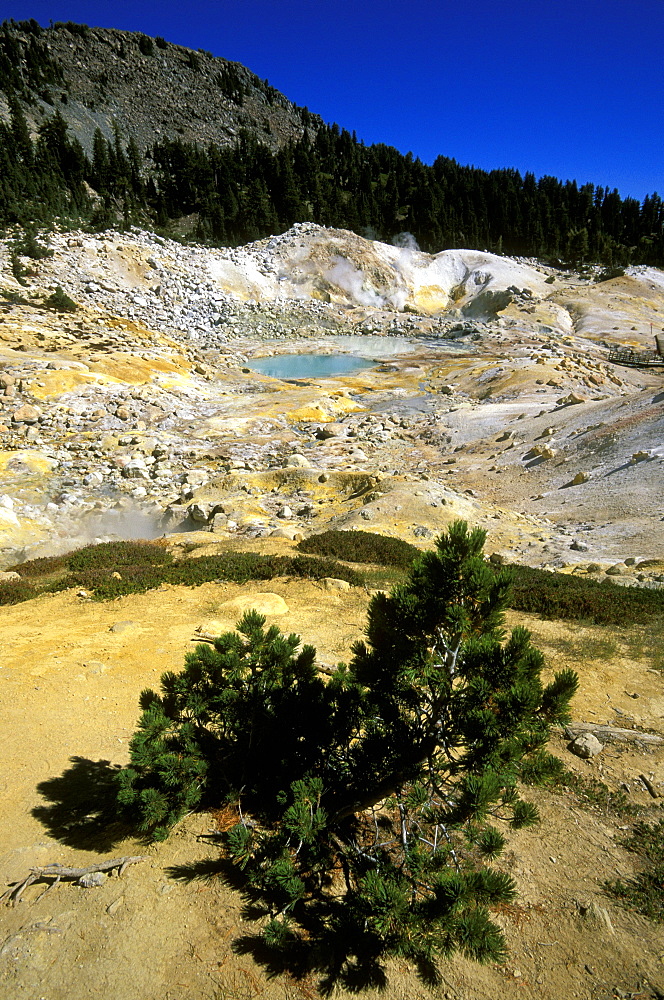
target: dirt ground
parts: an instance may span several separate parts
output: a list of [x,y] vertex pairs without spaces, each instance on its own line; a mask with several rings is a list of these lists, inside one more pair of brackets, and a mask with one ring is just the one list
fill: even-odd
[[[114,857],[144,854],[145,860],[89,890],[64,881],[39,900],[44,884],[30,886],[16,907],[0,907],[0,998],[40,1000],[80,1000],[106,995],[116,1000],[269,1000],[318,997],[316,980],[271,974],[233,942],[257,929],[244,913],[242,897],[217,878],[207,881],[181,879],[183,865],[219,856],[209,841],[198,839],[215,825],[208,814],[190,815],[165,843],[146,847],[105,817],[113,768],[127,761],[127,743],[134,728],[140,690],[157,686],[161,672],[180,669],[197,627],[215,623],[231,629],[248,603],[266,611],[268,620],[316,645],[323,664],[347,658],[351,642],[361,635],[368,595],[362,590],[329,591],[318,585],[276,579],[260,587],[207,584],[198,588],[165,588],[100,605],[68,591],[2,609],[3,628],[0,817],[0,886],[26,876],[30,867],[56,863],[79,866]],[[497,914],[511,947],[505,965],[480,967],[457,957],[444,966],[441,986],[426,987],[406,964],[391,962],[386,996],[392,999],[439,997],[464,999],[658,997],[664,996],[664,930],[613,903],[601,888],[604,880],[634,873],[636,859],[617,843],[626,823],[600,808],[588,809],[569,793],[531,792],[543,815],[540,826],[513,834],[502,863],[518,881],[519,901]],[[646,628],[638,632],[546,622],[520,614],[512,619],[530,627],[552,668],[571,665],[581,673],[581,688],[574,705],[574,719],[664,732],[664,679],[660,647]],[[561,733],[553,747],[577,773],[602,779],[614,790],[624,781],[633,802],[654,805],[637,775],[644,773],[664,793],[664,750],[644,750],[632,743],[610,744],[590,763],[571,756]]]

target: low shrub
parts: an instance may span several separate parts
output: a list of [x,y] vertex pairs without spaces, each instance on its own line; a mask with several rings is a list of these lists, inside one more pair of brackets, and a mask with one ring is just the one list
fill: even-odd
[[10,567],[11,570],[20,573],[21,577],[34,578],[40,578],[55,573],[65,571],[68,567],[68,556],[39,557]]
[[10,605],[23,602],[36,597],[39,592],[34,585],[23,580],[12,580],[0,582],[0,605]]
[[613,279],[614,278],[624,276],[625,272],[625,268],[618,266],[610,266],[598,273],[595,278],[595,282],[601,282]]
[[635,825],[629,837],[619,842],[629,850],[639,855],[645,864],[645,868],[632,878],[615,880],[605,883],[605,889],[627,908],[634,910],[657,922],[664,922],[664,894],[662,890],[664,883],[664,817],[652,825],[641,821]]
[[79,586],[92,593],[93,599],[101,601],[132,593],[142,593],[166,583],[174,585],[196,586],[213,581],[227,581],[242,584],[252,580],[269,580],[281,575],[314,580],[330,577],[342,579],[355,586],[364,585],[364,576],[334,560],[296,556],[261,555],[254,553],[226,553],[176,561],[168,550],[154,543],[134,541],[115,541],[87,546],[66,556],[38,558],[14,567],[26,580],[10,581],[0,591],[0,605],[31,599],[44,590],[52,592]]
[[415,546],[400,539],[358,530],[343,531],[329,530],[309,537],[298,543],[298,549],[302,552],[358,563],[366,563],[409,568],[415,558],[421,555],[420,550]]
[[631,803],[623,790],[613,791],[603,782],[592,777],[587,778],[565,769],[558,782],[558,788],[567,790],[573,793],[581,806],[605,814],[613,814],[619,817],[633,816],[638,810],[638,806]]
[[581,620],[600,625],[606,624],[647,623],[654,617],[664,617],[664,590],[653,590],[631,587],[620,587],[606,581],[600,582],[585,578],[562,574],[521,566],[512,566],[513,579],[509,605],[512,609],[542,615],[547,618]]
[[123,567],[140,565],[155,566],[169,565],[173,562],[173,555],[165,548],[148,542],[138,541],[114,541],[87,546],[72,553],[66,559],[68,568],[73,572],[106,569],[115,570]]
[[[366,586],[366,577],[338,561],[380,565],[398,570],[409,567],[421,551],[403,540],[361,531],[330,531],[313,536],[298,545],[301,554],[294,556],[265,555],[245,552],[229,552],[176,561],[170,552],[161,545],[140,541],[117,541],[91,545],[64,556],[35,559],[12,568],[32,581],[31,590],[20,597],[21,589],[9,585],[8,592],[0,591],[0,605],[29,599],[42,590],[59,590],[77,586],[93,591],[95,599],[104,600],[125,594],[148,591],[164,583],[193,586],[216,580],[244,583],[250,580],[268,580],[280,575],[316,580],[326,577],[342,579],[354,586]],[[664,619],[664,590],[619,587],[614,584],[520,566],[511,566],[512,584],[508,602],[509,608],[553,619],[579,620],[600,625],[649,624],[656,618]],[[113,578],[116,571],[122,579]]]
[[21,239],[16,242],[16,251],[20,256],[27,257],[34,260],[40,260],[53,256],[53,250],[47,246],[40,244],[32,230],[26,229]]
[[3,289],[0,292],[0,297],[9,304],[15,304],[30,305],[29,301],[19,293],[13,290]]
[[78,305],[63,290],[59,285],[51,295],[44,299],[43,304],[45,308],[58,312],[74,312],[78,310]]

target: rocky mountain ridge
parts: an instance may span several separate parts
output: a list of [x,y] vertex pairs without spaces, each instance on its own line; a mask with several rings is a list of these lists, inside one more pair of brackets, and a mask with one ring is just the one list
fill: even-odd
[[235,143],[242,129],[258,136],[262,144],[275,149],[303,134],[304,124],[315,128],[317,118],[300,108],[241,64],[133,32],[59,22],[36,33],[35,22],[4,22],[4,33],[24,57],[38,44],[38,59],[49,62],[48,83],[30,73],[31,61],[24,58],[20,90],[0,76],[0,119],[9,120],[8,96],[13,91],[20,99],[33,133],[57,109],[88,154],[92,154],[95,129],[99,128],[106,138],[113,142],[116,126],[124,145],[132,138],[142,154],[163,138],[223,146]]

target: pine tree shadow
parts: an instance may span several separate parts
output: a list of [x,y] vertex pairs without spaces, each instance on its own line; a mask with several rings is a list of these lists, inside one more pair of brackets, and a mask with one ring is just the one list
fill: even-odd
[[[250,955],[257,964],[261,965],[270,979],[286,974],[298,981],[307,981],[312,975],[319,976],[318,989],[323,996],[331,996],[339,986],[350,993],[359,994],[370,989],[384,991],[388,986],[387,974],[379,955],[380,943],[345,922],[342,906],[334,900],[322,899],[317,902],[311,900],[297,914],[295,922],[300,929],[278,945],[270,945],[259,930],[238,937],[232,944],[233,951],[239,955]],[[185,881],[208,881],[219,879],[228,887],[241,894],[244,903],[241,913],[243,921],[265,921],[269,914],[267,908],[237,866],[223,858],[211,858],[169,868],[165,872],[172,878]],[[440,984],[440,975],[434,964],[422,957],[414,962],[421,981],[431,988]]]
[[61,776],[47,779],[37,786],[38,793],[50,804],[37,806],[32,809],[32,815],[44,825],[51,837],[68,846],[79,849],[94,849],[107,852],[131,833],[127,826],[117,821],[115,776],[121,767],[104,760],[95,761],[75,756],[70,759],[72,766],[66,769]]

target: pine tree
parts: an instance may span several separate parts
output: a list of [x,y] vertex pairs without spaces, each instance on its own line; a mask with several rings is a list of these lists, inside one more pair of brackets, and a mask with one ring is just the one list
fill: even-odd
[[414,565],[407,582],[370,602],[365,641],[356,643],[350,665],[339,665],[326,684],[317,673],[313,648],[298,649],[298,636],[284,636],[253,611],[231,632],[189,655],[184,673],[162,678],[162,695],[144,692],[142,724],[131,745],[131,765],[121,773],[120,802],[139,813],[142,828],[162,834],[186,810],[224,796],[238,805],[239,821],[226,834],[226,851],[265,908],[264,944],[297,963],[306,947],[328,982],[380,982],[383,957],[393,954],[413,961],[433,981],[438,961],[457,950],[478,961],[502,960],[506,944],[489,908],[515,898],[511,876],[488,865],[504,849],[507,831],[537,822],[536,807],[521,798],[522,782],[544,782],[560,773],[561,764],[545,750],[551,724],[565,721],[577,679],[566,670],[544,687],[540,675],[544,660],[522,627],[505,636],[503,626],[510,576],[492,569],[483,558],[484,532],[456,521]]

